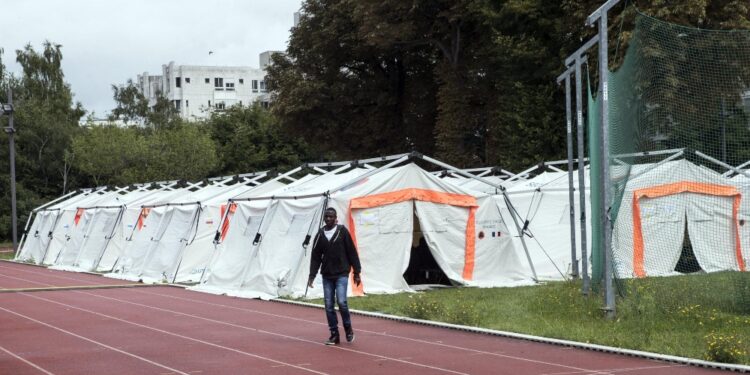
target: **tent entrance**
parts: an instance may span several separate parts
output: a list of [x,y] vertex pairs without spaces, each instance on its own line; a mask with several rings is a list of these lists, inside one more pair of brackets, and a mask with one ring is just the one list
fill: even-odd
[[684,234],[681,252],[680,256],[676,265],[674,271],[685,274],[700,272],[702,269],[695,255],[689,233],[687,220],[685,220]]
[[417,215],[414,212],[413,223],[413,237],[411,250],[409,260],[409,264],[403,275],[408,285],[430,284],[447,285],[452,285],[448,277],[438,264],[433,255],[422,232]]

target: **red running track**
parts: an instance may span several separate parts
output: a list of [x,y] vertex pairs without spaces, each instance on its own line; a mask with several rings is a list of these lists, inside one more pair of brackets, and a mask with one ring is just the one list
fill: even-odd
[[[266,301],[239,299],[192,292],[172,287],[0,293],[0,374],[247,374],[251,373],[274,374],[533,374],[560,375],[587,374],[701,374],[715,371],[663,362],[413,324],[355,315],[353,321],[357,337],[355,342],[329,348],[321,343],[328,334],[322,309]],[[0,275],[12,274],[17,280],[33,285],[44,283],[102,284],[102,278],[81,279],[82,274],[53,272],[39,267],[0,263]]]
[[[68,287],[102,285],[117,285],[134,284],[130,281],[107,278],[98,275],[82,273],[69,272],[49,269],[42,267],[9,262],[4,261],[0,261],[0,291],[4,289],[39,288],[48,287]],[[33,275],[28,272],[34,271]]]

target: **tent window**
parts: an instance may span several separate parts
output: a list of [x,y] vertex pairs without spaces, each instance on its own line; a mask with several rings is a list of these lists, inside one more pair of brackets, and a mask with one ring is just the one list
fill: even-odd
[[248,219],[245,230],[243,235],[247,237],[254,237],[256,233],[258,233],[263,216],[250,216]]
[[701,271],[701,267],[693,251],[692,243],[691,243],[688,229],[686,220],[686,224],[685,228],[681,254],[679,259],[675,267],[674,271],[681,273],[693,273]]

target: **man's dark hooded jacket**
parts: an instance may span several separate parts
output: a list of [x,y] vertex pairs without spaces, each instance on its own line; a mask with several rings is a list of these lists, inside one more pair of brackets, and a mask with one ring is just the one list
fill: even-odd
[[310,273],[310,280],[314,279],[319,269],[321,274],[324,278],[334,278],[348,275],[352,267],[355,274],[361,273],[361,267],[357,251],[350,234],[346,227],[342,225],[337,225],[335,231],[330,240],[327,239],[322,227],[317,234],[314,247],[311,254]]

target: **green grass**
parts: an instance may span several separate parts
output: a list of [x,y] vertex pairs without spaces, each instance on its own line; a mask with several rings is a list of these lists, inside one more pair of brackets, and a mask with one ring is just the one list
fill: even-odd
[[[5,250],[12,249],[13,246],[11,242],[0,242],[0,250]],[[0,252],[0,259],[13,259],[14,255],[14,253],[10,252]]]
[[[541,336],[687,357],[750,365],[750,273],[726,272],[713,274],[629,280],[620,284],[625,296],[618,297],[617,306],[618,311],[616,320],[606,320],[601,309],[602,297],[598,295],[581,296],[580,282],[555,282],[536,286],[509,288],[449,288],[417,293],[404,293],[392,295],[369,295],[365,297],[349,299],[350,307],[356,309]],[[321,299],[311,301],[322,305]]]

